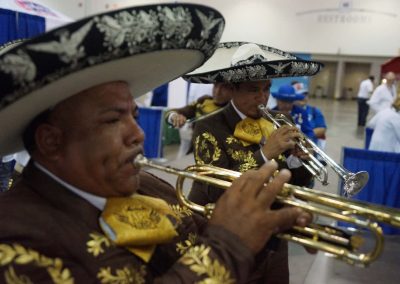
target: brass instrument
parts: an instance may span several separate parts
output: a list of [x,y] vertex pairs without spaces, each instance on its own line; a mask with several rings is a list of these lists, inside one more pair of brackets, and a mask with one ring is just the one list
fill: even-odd
[[[377,222],[383,222],[400,228],[400,210],[358,201],[354,201],[335,195],[289,184],[285,184],[281,192],[277,197],[277,202],[301,208],[313,214],[324,216],[340,221],[350,223],[357,227],[368,229],[373,235],[375,239],[375,246],[368,252],[361,252],[360,250],[363,240],[362,236],[352,236],[344,234],[341,230],[332,227],[312,224],[304,228],[295,226],[289,231],[276,235],[280,238],[329,253],[339,259],[354,265],[366,266],[376,259],[382,253],[384,240],[382,230]],[[194,211],[198,212],[207,216],[211,216],[214,204],[203,206],[197,204],[187,199],[183,192],[183,183],[186,178],[226,189],[231,185],[232,181],[239,177],[241,173],[212,166],[204,165],[198,165],[190,166],[184,170],[177,169],[155,164],[139,154],[134,162],[135,166],[142,167],[146,166],[179,176],[176,185],[177,197],[180,203]]]
[[[309,154],[310,160],[302,161],[304,167],[324,185],[328,185],[328,173],[326,168],[308,149],[306,145],[311,145],[312,151],[319,155],[344,181],[344,189],[345,195],[350,197],[358,193],[365,186],[369,179],[369,175],[366,171],[362,171],[355,173],[349,171],[335,162],[310,139],[302,133],[303,138],[295,143],[304,153]],[[269,120],[278,128],[283,125],[296,126],[282,114],[278,114],[274,117],[267,109],[265,105],[259,105],[258,108],[263,117]]]
[[200,116],[196,117],[186,120],[185,124],[191,124],[195,122],[199,121],[214,115],[220,112],[225,108],[223,107],[222,107],[218,109],[209,113],[204,114]]
[[[8,181],[8,184],[6,190],[9,190],[12,186],[13,182],[14,182],[12,178],[11,177]],[[0,191],[1,193],[1,189]]]

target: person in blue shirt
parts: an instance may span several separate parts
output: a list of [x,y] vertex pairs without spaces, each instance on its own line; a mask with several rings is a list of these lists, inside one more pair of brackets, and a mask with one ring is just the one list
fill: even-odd
[[322,150],[324,150],[326,145],[326,133],[327,127],[324,116],[319,108],[312,106],[308,103],[308,90],[303,83],[293,82],[292,84],[295,89],[296,94],[305,96],[304,98],[295,102],[295,104],[305,110],[307,114],[307,119],[312,127],[317,143],[318,147]]
[[272,93],[273,97],[277,99],[277,106],[272,109],[291,115],[296,126],[309,138],[314,141],[316,141],[315,135],[313,129],[313,127],[308,119],[307,111],[293,102],[305,99],[304,98],[304,95],[296,94],[294,87],[288,84],[287,85],[283,85],[279,88],[277,93]]

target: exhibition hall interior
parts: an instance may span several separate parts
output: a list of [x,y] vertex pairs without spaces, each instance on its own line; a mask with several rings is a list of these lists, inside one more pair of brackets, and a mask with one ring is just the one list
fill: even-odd
[[[303,284],[398,283],[400,278],[400,85],[400,1],[394,0],[194,0],[190,1],[102,0],[31,0],[0,0],[0,46],[19,39],[26,41],[57,29],[57,35],[62,39],[66,31],[63,27],[88,17],[133,6],[193,3],[208,6],[220,12],[226,24],[217,32],[222,33],[218,48],[209,61],[168,82],[148,90],[142,94],[134,94],[139,114],[135,119],[144,132],[144,156],[153,163],[163,166],[164,170],[147,167],[142,168],[176,188],[178,176],[167,171],[173,167],[182,174],[191,165],[226,167],[241,174],[273,159],[283,163],[293,173],[301,166],[309,179],[307,183],[295,185],[301,193],[285,198],[317,209],[313,214],[313,223],[323,228],[317,233],[303,232],[307,241],[298,241],[303,235],[295,231],[285,234],[293,237],[288,243],[289,284]],[[266,121],[270,124],[268,135],[260,128],[262,138],[255,143],[242,140],[236,133],[238,126],[228,111],[240,121],[248,118]],[[267,149],[273,132],[287,129],[288,125],[297,129],[298,137],[291,140],[292,146],[269,158]],[[249,103],[238,97],[243,87],[249,92],[261,92],[265,101],[261,102],[268,110],[263,113],[259,107],[255,118],[246,114],[244,106]],[[3,166],[13,161],[14,171],[7,182],[5,192],[14,190],[12,184],[22,174],[29,160],[27,152],[11,154],[12,158],[2,160]],[[130,16],[122,13],[119,18],[108,19],[110,27],[119,27],[108,34],[117,42],[127,40]],[[202,36],[213,31],[222,21],[213,20],[216,14],[205,15],[198,12],[191,17],[198,17],[204,28]],[[196,187],[189,178],[185,180],[183,191],[185,198],[192,195]],[[174,14],[166,14],[164,22],[183,20],[186,9]],[[7,72],[7,62],[0,49],[0,71]],[[166,60],[153,70],[144,70],[149,74],[170,68],[160,65],[170,63]],[[0,113],[7,106],[6,95],[0,94]],[[314,254],[305,248],[311,241],[318,244]],[[308,158],[300,159],[297,151],[308,152]],[[179,29],[185,41],[185,30],[193,27],[189,25]],[[6,282],[0,272],[0,283],[32,283],[28,282]],[[222,104],[217,101],[217,96],[227,95]],[[143,29],[141,35],[158,37]],[[248,86],[264,84],[261,91]],[[0,268],[2,264],[1,234],[0,235]],[[93,17],[93,26],[103,18]],[[5,178],[5,170],[1,167],[0,178]],[[283,113],[272,119],[269,114]],[[85,55],[81,49],[75,58]],[[234,166],[227,160],[242,163]],[[253,56],[241,58],[249,51]],[[290,163],[294,158],[298,164],[294,166]],[[54,53],[60,52],[54,44]],[[265,69],[251,69],[257,66]]]

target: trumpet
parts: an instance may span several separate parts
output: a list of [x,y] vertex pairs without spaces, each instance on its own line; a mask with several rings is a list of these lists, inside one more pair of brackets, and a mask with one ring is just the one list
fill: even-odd
[[[297,141],[296,144],[304,153],[309,155],[310,160],[302,161],[303,166],[318,180],[324,185],[328,185],[328,173],[326,167],[310,152],[306,146],[308,144],[312,149],[312,151],[319,155],[344,181],[344,190],[345,196],[351,197],[361,191],[363,187],[367,184],[369,177],[368,172],[364,171],[353,173],[338,164],[323,151],[310,139],[302,133],[302,139]],[[270,121],[278,128],[284,125],[295,126],[285,115],[279,114],[274,117],[267,109],[265,105],[259,105],[258,108],[262,116]]]
[[[279,238],[297,243],[307,247],[323,251],[349,264],[365,267],[375,260],[381,253],[383,249],[384,241],[382,230],[377,222],[383,222],[400,228],[400,210],[358,201],[351,201],[343,197],[298,186],[286,184],[275,200],[280,203],[301,208],[313,214],[328,217],[338,221],[346,222],[370,231],[375,239],[375,244],[369,252],[360,252],[364,238],[360,236],[351,236],[334,227],[312,224],[304,228],[295,226],[289,231],[277,234]],[[229,188],[233,180],[240,177],[241,173],[207,165],[194,165],[182,170],[156,164],[150,161],[140,154],[134,161],[135,166],[142,167],[148,167],[178,176],[176,184],[176,192],[179,203],[194,211],[210,217],[214,208],[214,204],[208,204],[204,206],[199,205],[187,199],[183,192],[183,185],[186,178],[225,189]]]
[[195,122],[199,121],[214,115],[220,112],[224,109],[224,107],[220,107],[220,108],[216,110],[209,113],[204,114],[200,116],[196,117],[186,120],[185,124],[191,124]]

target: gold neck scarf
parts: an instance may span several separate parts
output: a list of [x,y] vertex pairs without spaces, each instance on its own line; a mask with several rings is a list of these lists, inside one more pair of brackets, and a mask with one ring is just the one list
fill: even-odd
[[153,254],[157,244],[168,243],[179,234],[175,230],[173,222],[179,219],[166,202],[161,199],[136,194],[131,197],[123,198],[109,198],[103,211],[100,218],[100,225],[106,235],[118,246],[123,246],[146,262],[148,262]]
[[217,105],[216,105],[213,99],[206,99],[198,106],[198,110],[196,114],[196,116],[199,116],[207,114],[215,111],[219,109],[221,107]]
[[273,124],[267,120],[263,118],[255,119],[249,118],[245,118],[236,124],[235,130],[234,132],[234,136],[242,141],[245,146],[252,144],[264,144],[266,139],[268,138],[275,129]]

